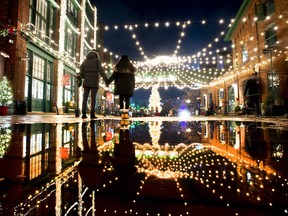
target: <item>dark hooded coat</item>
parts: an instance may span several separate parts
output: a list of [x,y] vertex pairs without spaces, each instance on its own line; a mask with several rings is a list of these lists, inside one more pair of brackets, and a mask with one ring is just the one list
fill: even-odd
[[115,95],[127,96],[131,97],[133,96],[133,92],[135,87],[135,77],[136,67],[130,62],[129,58],[125,55],[121,57],[121,58],[118,62],[114,67],[114,69],[113,73],[109,79],[108,78],[107,84],[110,84],[115,79],[114,94]]
[[98,57],[97,55],[98,55],[96,51],[90,51],[87,55],[85,60],[83,62],[80,67],[80,76],[84,79],[83,86],[84,87],[99,88],[99,86],[100,76],[104,79],[105,83],[107,81],[107,77],[102,66],[101,62]]

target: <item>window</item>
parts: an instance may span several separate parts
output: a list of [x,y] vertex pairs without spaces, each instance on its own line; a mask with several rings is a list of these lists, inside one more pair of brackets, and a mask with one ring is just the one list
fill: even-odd
[[86,40],[89,45],[91,41],[93,38],[94,40],[94,31],[90,28],[88,23],[86,21],[85,24],[85,36],[86,34],[85,39]]
[[265,15],[266,13],[265,4],[257,4],[255,7],[255,13],[257,17],[258,21],[264,20],[266,15]]
[[255,7],[255,12],[258,19],[258,21],[264,20],[266,17],[267,16],[268,16],[274,13],[275,11],[275,9],[274,0],[267,0],[259,4],[256,4]]
[[86,1],[86,5],[85,9],[86,7],[85,13],[88,19],[88,20],[93,21],[94,17],[94,12],[92,7],[91,9],[90,3],[89,5],[88,1]]
[[[52,38],[52,40],[48,42],[52,42],[54,37],[55,25],[54,21],[55,13],[55,8],[50,7],[49,16],[50,16],[49,18],[49,22],[48,27],[49,25],[48,36],[51,40]],[[53,46],[53,43],[52,44]]]
[[248,61],[248,51],[246,46],[244,45],[243,44],[241,48],[242,52],[242,63],[244,63]]
[[66,25],[65,42],[65,50],[68,54],[69,52],[70,57],[74,58],[76,54],[77,44],[77,34]]
[[266,10],[266,15],[270,15],[274,13],[275,11],[275,9],[274,0],[267,0],[265,4]]
[[45,65],[45,60],[35,55],[33,57],[33,74],[32,72],[33,77],[40,79],[44,79]]
[[267,47],[272,47],[276,45],[277,39],[277,33],[275,29],[274,30],[275,24],[276,23],[273,23],[271,24],[266,28],[265,33],[265,45],[269,46]]
[[51,92],[50,93],[51,87],[51,78],[52,68],[53,64],[50,62],[46,62],[46,60],[36,55],[33,55],[33,60],[32,75],[33,79],[32,84],[32,98],[37,99],[44,99],[44,94],[43,96],[44,91],[45,81],[47,81],[47,83],[46,87],[49,91],[48,93],[46,90],[46,99],[50,101],[51,95],[50,96]]
[[46,39],[47,38],[53,39],[54,23],[55,9],[52,7],[50,2],[46,0],[38,0],[36,1],[30,0],[30,4],[29,19],[30,23],[31,23],[35,26],[36,32],[39,38]]
[[78,12],[77,8],[74,4],[73,1],[69,0],[67,2],[67,15],[74,25],[77,26],[78,24]]
[[37,1],[36,6],[36,13],[35,22],[35,26],[38,31],[38,36],[41,37],[45,36],[47,31],[47,22],[48,24],[47,17],[47,2],[43,0],[39,0],[41,1]]
[[75,101],[74,95],[75,93],[76,80],[75,76],[74,76],[70,73],[68,71],[64,70],[64,76],[67,75],[69,75],[70,83],[70,85],[67,85],[63,86],[63,100],[64,104],[63,105],[67,104],[65,103],[71,101],[74,103]]
[[84,45],[83,54],[86,56],[90,50],[90,49],[85,43]]

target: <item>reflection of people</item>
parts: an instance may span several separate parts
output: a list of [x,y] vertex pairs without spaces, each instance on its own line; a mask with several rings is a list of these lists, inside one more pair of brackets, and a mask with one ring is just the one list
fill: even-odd
[[103,171],[103,167],[99,162],[99,158],[96,141],[96,132],[95,121],[92,120],[90,124],[91,133],[90,136],[90,147],[89,145],[87,131],[88,130],[86,121],[84,122],[82,126],[82,130],[83,146],[84,148],[82,152],[82,160],[79,164],[78,167],[80,175],[86,186],[90,188],[94,188],[98,186]]
[[120,172],[118,173],[134,173],[135,171],[135,166],[134,168],[135,162],[135,151],[133,143],[130,139],[130,134],[129,129],[120,129],[119,136],[119,140],[115,140],[114,153],[114,168]]
[[99,84],[100,76],[104,79],[105,83],[107,81],[107,77],[102,66],[102,64],[100,60],[99,59],[99,55],[96,50],[92,50],[87,54],[86,58],[80,67],[80,71],[79,75],[84,79],[83,86],[84,90],[82,106],[82,118],[87,118],[86,114],[87,112],[87,105],[88,97],[91,90],[91,109],[90,118],[96,118],[95,113],[96,94],[99,88]]
[[247,151],[254,159],[263,161],[262,160],[265,158],[265,146],[263,130],[261,127],[261,123],[250,123],[250,124],[246,126],[245,135],[245,147]]
[[215,123],[216,122],[212,121],[210,123],[209,121],[210,131],[210,139],[213,139],[213,136],[215,127]]
[[[120,107],[120,111],[124,109],[127,113],[130,103],[130,98],[131,96],[132,98],[135,85],[135,76],[136,68],[130,61],[127,55],[123,55],[117,63],[115,64],[113,73],[106,83],[108,85],[114,80],[115,80],[114,85],[115,86],[114,90],[114,94],[119,96]],[[128,113],[127,116],[125,117],[128,117]],[[125,102],[125,107],[124,105]]]

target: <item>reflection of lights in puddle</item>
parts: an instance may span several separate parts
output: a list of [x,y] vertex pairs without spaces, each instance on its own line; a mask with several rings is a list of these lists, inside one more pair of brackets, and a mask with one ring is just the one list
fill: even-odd
[[161,157],[166,157],[173,158],[177,156],[178,154],[178,152],[176,151],[170,151],[158,150],[154,151],[150,150],[135,150],[135,153],[136,157],[142,157],[140,156],[150,157],[154,156]]
[[171,171],[162,171],[158,170],[154,169],[156,170],[152,170],[148,173],[151,175],[153,175],[159,178],[164,179],[172,179],[177,178],[176,173]]
[[187,110],[181,110],[179,114],[179,118],[182,119],[184,119],[190,117],[190,112]]
[[190,133],[192,131],[191,128],[188,128],[187,127],[186,132]]

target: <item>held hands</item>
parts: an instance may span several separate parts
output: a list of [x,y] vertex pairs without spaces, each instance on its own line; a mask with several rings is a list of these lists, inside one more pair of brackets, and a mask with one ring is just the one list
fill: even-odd
[[109,87],[109,83],[106,81],[105,83],[106,87]]

